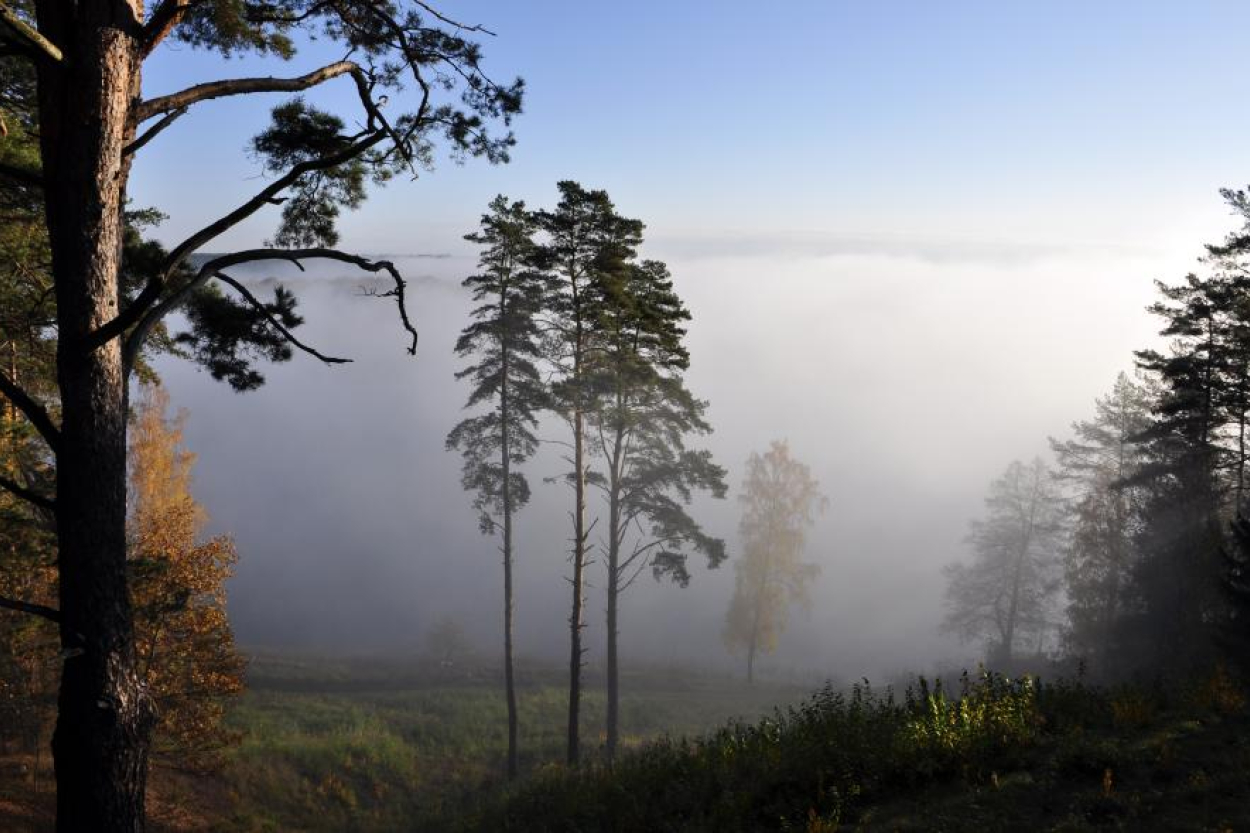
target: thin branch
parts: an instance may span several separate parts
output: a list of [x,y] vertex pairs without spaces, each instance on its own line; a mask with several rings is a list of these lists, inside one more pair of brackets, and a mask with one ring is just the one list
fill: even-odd
[[232,287],[252,306],[263,315],[268,321],[290,344],[327,364],[334,364],[351,363],[351,359],[339,358],[327,356],[300,341],[242,284],[224,273],[217,271],[212,276]]
[[198,84],[178,92],[141,102],[136,111],[138,121],[143,122],[160,114],[187,107],[206,100],[229,96],[269,92],[299,92],[334,78],[360,70],[359,66],[352,61],[338,61],[315,70],[302,76],[292,78],[264,77],[229,79]]
[[415,355],[420,335],[411,323],[407,310],[405,295],[406,283],[392,262],[387,260],[374,261],[365,257],[329,248],[311,248],[307,249],[263,249],[246,251],[226,256],[218,260],[233,258],[238,262],[251,262],[267,260],[285,260],[293,262],[298,266],[301,260],[326,259],[350,264],[370,273],[386,272],[392,279],[394,287],[386,292],[365,293],[373,297],[395,297],[403,328],[411,335],[411,344],[407,351],[410,355]]
[[[401,294],[395,295],[396,289],[386,293],[373,293],[377,296],[397,296],[404,326],[412,335],[413,341],[409,353],[414,355],[418,336],[409,319],[402,293],[404,281],[390,261],[373,261],[363,257],[327,248],[297,249],[274,249],[268,248],[242,251],[216,257],[204,263],[194,277],[175,292],[160,301],[128,337],[124,349],[124,359],[127,367],[132,367],[145,339],[157,321],[185,301],[193,291],[214,277],[220,277],[220,270],[245,263],[279,260],[293,263],[302,270],[301,260],[325,259],[348,263],[371,273],[386,271],[392,278]],[[288,336],[297,346],[325,361],[321,355],[302,346],[293,337]],[[332,360],[339,363],[351,360]]]
[[238,208],[198,231],[176,246],[167,256],[164,271],[169,273],[193,252],[251,215],[264,206],[272,204],[279,193],[294,184],[305,174],[330,169],[353,160],[386,138],[386,132],[379,130],[354,143],[348,145],[336,153],[296,164],[291,169]]
[[618,586],[618,595],[622,593],[635,583],[636,581],[650,563],[648,560],[640,563],[628,580]]
[[182,107],[169,112],[159,121],[123,149],[123,156],[128,156],[134,154],[169,126],[177,119],[187,112],[188,107]]
[[328,156],[299,163],[239,207],[188,237],[168,254],[160,271],[152,277],[144,288],[125,310],[87,337],[87,348],[94,349],[123,334],[132,326],[136,326],[125,347],[128,365],[133,365],[133,360],[148,333],[158,320],[184,300],[191,289],[208,278],[204,270],[164,300],[160,298],[170,276],[191,253],[264,207],[275,203],[279,193],[299,180],[304,174],[331,168],[349,161],[380,142],[387,134],[379,131]]
[[63,55],[61,49],[54,44],[18,15],[6,4],[0,2],[0,20],[29,45],[48,58],[59,63],[63,61]]
[[50,621],[59,623],[61,618],[58,610],[45,606],[0,596],[0,608],[12,610],[44,618]]
[[463,24],[444,15],[436,9],[421,0],[413,0],[414,4],[421,7],[438,20],[449,25],[468,32],[478,32],[492,36],[496,36],[496,33],[479,24],[469,25]]
[[0,487],[17,497],[26,501],[43,510],[54,512],[56,507],[55,501],[4,476],[0,476]]
[[9,378],[7,374],[0,372],[0,392],[10,400],[27,418],[54,451],[59,447],[60,433],[46,410],[23,389]]

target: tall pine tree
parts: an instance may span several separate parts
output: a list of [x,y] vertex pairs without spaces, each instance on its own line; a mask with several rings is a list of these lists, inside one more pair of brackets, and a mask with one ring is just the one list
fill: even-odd
[[687,565],[689,554],[702,553],[713,568],[725,558],[724,542],[705,533],[687,510],[695,491],[706,491],[719,498],[725,496],[724,470],[713,462],[709,452],[687,448],[687,436],[711,433],[704,416],[707,404],[693,397],[684,385],[682,375],[689,365],[689,355],[683,343],[688,312],[674,290],[668,268],[658,261],[619,264],[599,271],[599,308],[593,334],[594,360],[587,380],[592,406],[587,415],[595,452],[604,465],[590,477],[604,492],[608,508],[606,560],[607,572],[607,696],[606,749],[609,760],[615,756],[620,734],[619,616],[621,595],[647,568],[659,579],[666,576],[684,587],[691,580]]
[[641,238],[642,223],[619,216],[605,190],[589,191],[571,180],[558,183],[561,199],[554,210],[539,212],[539,224],[547,239],[541,253],[543,262],[557,280],[559,287],[551,302],[551,335],[547,355],[555,370],[553,389],[556,411],[568,422],[572,434],[567,461],[571,468],[566,477],[574,496],[573,516],[569,680],[566,761],[575,766],[580,759],[580,704],[584,647],[586,570],[588,563],[590,528],[587,515],[587,477],[589,468],[586,423],[594,395],[589,380],[595,359],[594,335],[603,300],[604,276],[625,268]]
[[519,468],[537,449],[537,413],[549,404],[548,391],[536,363],[542,355],[539,317],[547,303],[550,284],[543,272],[534,269],[536,220],[522,202],[510,202],[501,195],[490,203],[490,212],[482,217],[480,230],[465,237],[482,247],[479,263],[481,271],[463,281],[478,305],[471,314],[474,321],[464,329],[455,347],[457,355],[475,362],[457,373],[457,378],[467,378],[474,384],[466,408],[488,407],[485,411],[460,422],[447,437],[447,448],[461,451],[464,457],[462,485],[476,494],[474,505],[480,514],[480,530],[485,534],[500,534],[504,577],[504,665],[508,723],[507,769],[509,777],[516,777],[518,766],[518,720],[514,673],[513,516],[530,498],[529,482]]

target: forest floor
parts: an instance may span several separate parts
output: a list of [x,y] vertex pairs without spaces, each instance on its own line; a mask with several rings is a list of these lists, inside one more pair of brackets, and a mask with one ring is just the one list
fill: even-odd
[[[942,690],[825,689],[812,696],[812,684],[744,684],[731,678],[677,669],[635,669],[624,675],[622,712],[627,751],[611,770],[601,764],[603,694],[593,683],[584,703],[585,768],[574,774],[562,767],[565,711],[563,676],[558,668],[531,670],[520,678],[523,778],[511,787],[501,778],[505,713],[495,672],[484,665],[262,657],[252,663],[249,688],[229,716],[242,738],[219,773],[206,777],[155,766],[150,801],[155,832],[530,830],[540,831],[869,831],[1132,830],[1250,831],[1250,709],[1239,685],[1222,673],[1174,684],[1098,689],[1078,683],[1038,686],[1033,681],[982,677]],[[51,829],[51,773],[28,758],[0,757],[0,830],[21,833]]]

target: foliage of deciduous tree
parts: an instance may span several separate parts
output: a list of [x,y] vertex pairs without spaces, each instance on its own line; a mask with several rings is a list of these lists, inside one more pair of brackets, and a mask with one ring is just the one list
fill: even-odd
[[808,466],[793,458],[786,441],[773,441],[765,454],[752,453],[747,462],[747,471],[739,498],[743,508],[739,528],[743,554],[735,562],[735,589],[726,617],[723,638],[730,651],[745,654],[747,682],[753,682],[756,656],[773,652],[785,630],[791,604],[807,605],[809,586],[819,574],[819,565],[802,562],[808,529],[828,504]]
[[[183,416],[167,419],[168,396],[161,387],[145,385],[132,419],[129,488],[128,548],[131,602],[135,615],[136,648],[143,678],[159,713],[153,749],[179,768],[215,766],[219,751],[235,738],[224,726],[224,708],[230,697],[241,690],[244,661],[235,649],[225,609],[225,584],[236,558],[232,542],[224,536],[201,542],[199,535],[206,516],[189,491],[194,456],[181,445]],[[53,716],[58,669],[49,656],[55,653],[55,632],[44,620],[29,617],[6,620],[0,641],[0,709],[8,692],[20,694],[22,700],[9,703],[26,738],[42,739],[42,729]],[[51,605],[56,597],[55,546],[49,527],[32,522],[24,505],[4,503],[11,511],[0,517],[0,537],[12,547],[0,573],[6,594]],[[22,558],[21,547],[30,548],[37,558]]]
[[482,217],[480,231],[465,238],[483,247],[479,261],[481,272],[464,280],[478,306],[471,314],[474,321],[464,329],[454,349],[459,357],[473,359],[475,363],[457,373],[457,378],[467,378],[474,384],[466,407],[489,406],[486,411],[461,421],[447,437],[447,448],[461,451],[464,458],[462,485],[474,493],[482,533],[500,536],[504,575],[504,662],[508,728],[507,770],[510,778],[517,774],[517,708],[514,676],[513,513],[528,502],[530,495],[528,480],[518,467],[528,460],[539,446],[536,431],[539,412],[549,404],[549,392],[536,363],[544,356],[539,318],[544,311],[551,284],[545,274],[534,268],[536,220],[522,202],[510,202],[500,195],[490,204],[490,212]]
[[1064,514],[1064,505],[1051,470],[1038,458],[1028,465],[1016,460],[990,485],[983,518],[971,522],[967,542],[972,550],[970,561],[953,563],[944,570],[948,583],[946,594],[947,614],[943,627],[966,641],[983,641],[987,647],[987,658],[994,666],[1009,667],[1021,649],[1032,648],[1040,654],[1047,630],[1056,624],[1052,606],[1058,590]]
[[611,761],[619,742],[619,595],[648,568],[658,580],[666,576],[684,587],[689,581],[688,559],[691,554],[702,554],[711,568],[725,559],[724,541],[706,534],[687,510],[695,492],[707,492],[718,498],[725,495],[724,470],[713,462],[709,451],[687,448],[687,438],[712,432],[704,416],[707,404],[691,396],[682,378],[689,365],[684,324],[691,317],[675,291],[667,266],[657,261],[619,263],[598,273],[599,307],[593,330],[593,361],[587,377],[591,405],[586,415],[593,449],[603,464],[589,479],[604,491],[608,512],[606,529],[607,605],[607,696],[606,753]]
[[156,385],[145,385],[131,422],[129,467],[130,515],[128,525],[131,601],[135,616],[136,650],[141,673],[159,714],[154,737],[154,752],[175,760],[179,766],[202,766],[216,764],[218,752],[235,739],[224,723],[225,705],[242,690],[245,661],[236,649],[227,615],[225,586],[237,559],[234,543],[224,535],[201,541],[206,514],[191,494],[191,470],[196,457],[182,445],[185,412],[172,419],[168,416],[168,393]]
[[[187,352],[240,389],[260,384],[247,353],[282,359],[294,347],[333,362],[295,339],[294,298],[282,292],[265,302],[228,274],[232,266],[255,261],[330,258],[391,276],[405,327],[404,284],[392,266],[335,250],[338,213],[359,205],[369,184],[429,164],[441,139],[455,153],[505,161],[512,136],[492,137],[486,126],[520,111],[521,84],[497,85],[482,69],[477,26],[460,25],[419,0],[283,0],[251,4],[234,0],[161,0],[149,9],[139,0],[101,0],[89,3],[7,0],[0,4],[0,54],[5,130],[0,131],[0,202],[38,206],[47,232],[56,339],[56,391],[46,400],[6,373],[0,373],[0,391],[22,413],[56,461],[56,495],[20,486],[11,492],[44,508],[55,505],[59,575],[57,608],[37,611],[58,623],[64,658],[55,741],[59,830],[133,831],[142,829],[149,738],[156,717],[141,677],[127,583],[126,510],[127,384],[148,339],[173,308],[188,311]],[[218,97],[287,92],[252,147],[271,179],[251,197],[165,251],[155,245],[127,252],[125,215],[130,170],[136,157],[165,140],[181,115]],[[144,98],[141,80],[144,61],[167,40],[228,55],[253,53],[291,61],[306,38],[340,47],[345,58],[286,76],[210,79],[167,95]],[[191,260],[193,255],[254,214],[281,204],[274,246]],[[332,82],[356,91],[359,112],[341,115],[321,110],[297,94]],[[40,140],[37,158],[10,150],[27,129]],[[14,101],[28,109],[14,116]]]
[[1134,576],[1139,562],[1136,545],[1144,520],[1144,495],[1141,488],[1133,483],[1144,461],[1143,450],[1137,441],[1149,425],[1153,398],[1149,387],[1120,373],[1110,394],[1096,400],[1094,418],[1072,424],[1073,438],[1062,441],[1050,440],[1057,462],[1057,476],[1068,494],[1071,508],[1070,534],[1064,551],[1064,574],[1067,602],[1064,641],[1068,654],[1087,660],[1098,674],[1122,671],[1125,647],[1118,633],[1124,620],[1138,608]]

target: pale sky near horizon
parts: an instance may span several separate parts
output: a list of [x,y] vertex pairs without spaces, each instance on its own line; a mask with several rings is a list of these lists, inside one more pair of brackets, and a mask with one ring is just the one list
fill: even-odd
[[[967,519],[979,513],[986,484],[1014,458],[1030,458],[1089,409],[1158,329],[1144,311],[1155,279],[1180,279],[1208,243],[1234,228],[1217,190],[1250,182],[1250,80],[1243,57],[1250,5],[1233,3],[792,2],[788,4],[612,2],[450,2],[445,11],[498,32],[484,42],[488,70],[503,79],[522,74],[529,88],[510,166],[443,162],[417,182],[395,181],[342,222],[343,247],[363,252],[450,253],[448,260],[406,260],[422,349],[408,360],[388,309],[352,298],[339,284],[304,285],[307,341],[361,361],[331,370],[302,359],[268,370],[270,385],[239,397],[182,363],[161,364],[176,405],[189,407],[188,442],[200,454],[196,488],[220,531],[237,535],[241,559],[231,610],[244,642],[363,648],[410,644],[430,617],[474,600],[495,609],[494,550],[480,535],[441,440],[462,411],[450,348],[467,308],[453,282],[471,268],[472,249],[461,241],[496,193],[550,206],[561,178],[608,190],[622,212],[648,223],[647,256],[666,259],[692,312],[690,388],[711,402],[712,448],[736,489],[747,453],[785,436],[829,491],[834,507],[812,533],[811,558],[824,566],[813,613],[797,616],[776,663],[853,677],[966,659],[973,652],[939,636],[942,565],[962,555]],[[171,215],[157,236],[172,243],[262,187],[244,148],[279,98],[206,102],[159,137],[136,169],[130,196]],[[687,591],[640,585],[627,610],[629,650],[675,661],[713,662],[733,572],[697,573]],[[539,479],[554,473],[550,459],[531,474],[539,494],[522,525],[531,531],[521,569],[522,646],[535,652],[561,643],[565,506]],[[157,54],[145,69],[149,96],[222,75],[298,74],[339,55],[313,49],[289,65],[219,58],[176,46]],[[735,505],[698,503],[699,517],[734,550]],[[208,248],[256,246],[273,231],[275,210]],[[349,81],[316,95],[353,113]]]

